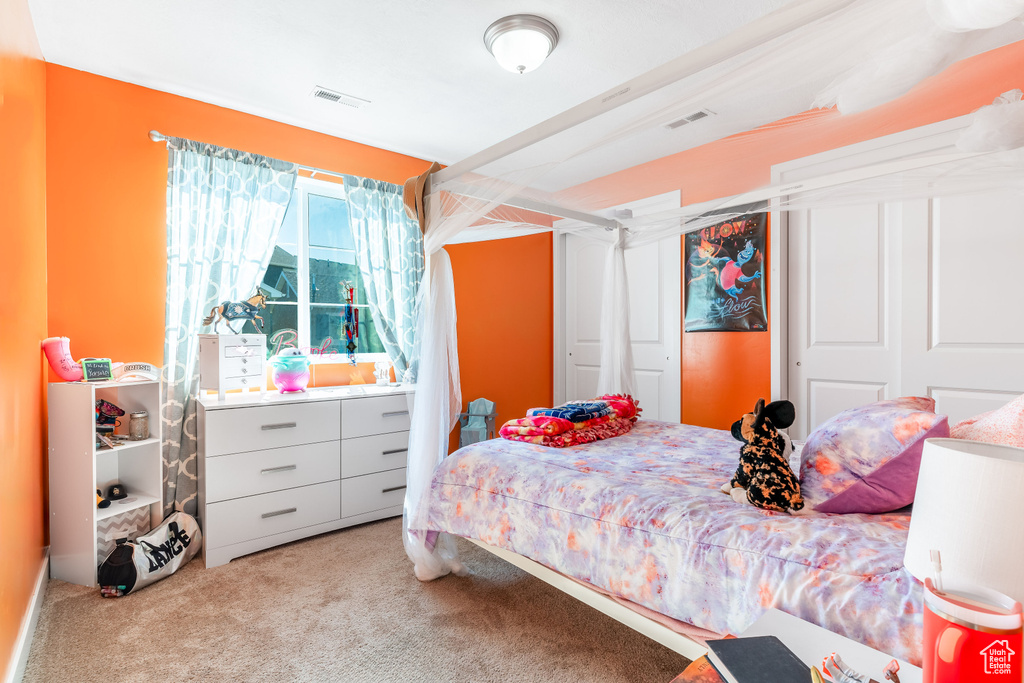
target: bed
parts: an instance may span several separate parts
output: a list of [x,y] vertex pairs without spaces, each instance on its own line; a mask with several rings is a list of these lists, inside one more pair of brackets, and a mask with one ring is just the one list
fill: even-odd
[[919,663],[922,622],[921,586],[903,567],[903,552],[910,521],[909,510],[881,515],[779,514],[736,503],[718,489],[735,470],[739,445],[728,432],[641,419],[628,435],[581,446],[559,449],[497,439],[470,445],[447,457],[435,470],[431,484],[428,529],[454,534],[533,562],[668,617],[719,634],[742,632],[771,606],[912,663]]

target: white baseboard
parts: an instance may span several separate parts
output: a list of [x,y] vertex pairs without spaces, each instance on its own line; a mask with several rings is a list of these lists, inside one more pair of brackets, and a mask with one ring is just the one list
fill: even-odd
[[7,672],[4,678],[4,683],[20,683],[23,678],[27,665],[31,645],[40,614],[49,578],[49,547],[44,550],[44,555],[30,602],[27,610],[23,617],[12,658],[7,667]]

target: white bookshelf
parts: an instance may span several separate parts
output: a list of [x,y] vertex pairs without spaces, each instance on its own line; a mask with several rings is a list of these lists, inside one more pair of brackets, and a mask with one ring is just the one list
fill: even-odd
[[[152,527],[162,520],[162,475],[160,401],[160,384],[157,380],[125,383],[110,382],[96,383],[74,382],[51,383],[48,390],[50,569],[51,577],[86,586],[97,586],[97,522],[134,509],[149,506]],[[127,435],[129,413],[145,409],[149,415],[150,438],[114,448],[95,448],[95,401],[102,398],[124,409],[125,414],[115,432]],[[130,503],[112,501],[108,508],[96,508],[95,490],[100,489],[105,495],[109,485],[118,481],[126,487]]]

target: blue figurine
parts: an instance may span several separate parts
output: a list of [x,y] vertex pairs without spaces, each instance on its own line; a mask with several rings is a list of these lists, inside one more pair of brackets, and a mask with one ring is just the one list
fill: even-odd
[[259,310],[265,308],[267,295],[258,287],[256,294],[244,301],[233,302],[229,301],[222,302],[219,306],[215,306],[208,317],[204,318],[203,322],[204,326],[213,324],[215,333],[218,332],[219,321],[224,320],[232,333],[238,334],[231,325],[231,321],[238,319],[243,319],[242,328],[244,329],[245,320],[251,321],[258,332],[263,330],[263,318],[258,314]]

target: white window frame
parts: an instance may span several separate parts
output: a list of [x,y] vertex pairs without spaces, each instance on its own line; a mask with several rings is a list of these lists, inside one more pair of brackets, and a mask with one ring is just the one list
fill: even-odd
[[[308,223],[306,219],[308,195],[313,194],[347,201],[343,184],[320,180],[310,177],[298,176],[292,198],[298,227],[297,284],[297,305],[298,338],[297,343],[299,348],[311,348],[311,325],[310,321],[311,307],[309,283],[310,278],[309,265],[309,236]],[[331,353],[327,354],[310,354],[310,364],[337,364],[349,362],[349,355],[345,353]],[[356,353],[355,358],[357,363],[373,363],[391,360],[386,352],[379,353]],[[369,311],[368,303],[360,302],[356,305]]]

